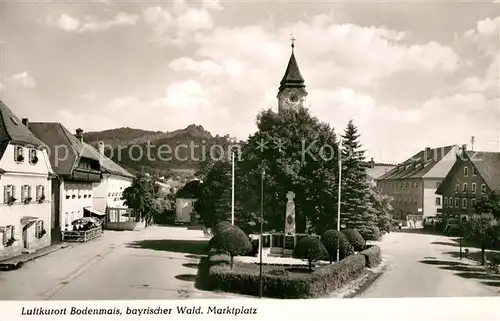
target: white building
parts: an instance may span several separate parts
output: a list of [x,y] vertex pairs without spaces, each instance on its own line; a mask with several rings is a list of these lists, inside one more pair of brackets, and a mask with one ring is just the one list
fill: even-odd
[[53,210],[53,218],[52,226],[55,239],[60,239],[60,232],[66,230],[72,230],[72,222],[91,213],[104,216],[104,213],[93,208],[93,193],[92,184],[101,181],[101,173],[99,160],[86,146],[83,142],[82,130],[78,128],[76,136],[71,134],[65,127],[58,123],[38,123],[29,123],[30,130],[49,148],[49,157],[51,166],[58,176],[57,179],[52,179],[52,198],[54,203]]
[[200,187],[201,182],[198,180],[194,180],[189,182],[177,191],[176,196],[176,221],[180,223],[193,223],[197,221],[197,217],[194,216],[194,208],[195,204],[199,197]]
[[27,119],[19,120],[5,104],[0,101],[0,188],[2,192],[0,196],[0,260],[19,255],[24,252],[32,252],[38,249],[49,246],[51,242],[51,181],[53,173],[44,144],[32,134],[26,125]]
[[101,212],[108,214],[108,220],[117,221],[117,217],[113,218],[113,216],[119,216],[123,213],[127,212],[128,209],[122,198],[123,192],[127,187],[131,186],[134,176],[109,158],[105,156],[104,149],[104,142],[99,142],[98,150],[87,144],[84,145],[100,160],[100,165],[102,173],[102,181],[93,183],[93,208]]

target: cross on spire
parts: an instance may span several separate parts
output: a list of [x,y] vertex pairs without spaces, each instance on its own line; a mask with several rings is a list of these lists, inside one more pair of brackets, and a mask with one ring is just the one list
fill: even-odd
[[295,43],[296,39],[294,38],[292,34],[290,34],[291,38],[290,41],[291,39],[291,43],[292,51],[295,46]]

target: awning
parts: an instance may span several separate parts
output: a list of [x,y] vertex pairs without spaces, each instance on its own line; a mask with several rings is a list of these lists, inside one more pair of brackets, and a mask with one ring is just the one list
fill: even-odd
[[22,225],[26,225],[30,223],[36,222],[36,221],[40,219],[37,217],[29,216],[25,216],[21,218],[21,223]]
[[84,210],[86,210],[93,214],[100,216],[105,216],[106,214],[101,211],[98,210],[92,207],[85,207]]

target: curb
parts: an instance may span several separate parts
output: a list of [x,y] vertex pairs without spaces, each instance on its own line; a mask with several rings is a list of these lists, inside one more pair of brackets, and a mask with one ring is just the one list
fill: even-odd
[[[36,259],[50,254],[62,249],[68,247],[68,244],[64,243],[57,246],[55,246],[49,250],[41,252],[37,253],[39,254],[34,253],[34,255],[26,257],[27,258],[21,259],[20,259],[11,263],[4,263],[0,262],[0,270],[2,271],[6,271],[15,270],[19,268],[25,263]],[[9,262],[10,259],[5,260]]]

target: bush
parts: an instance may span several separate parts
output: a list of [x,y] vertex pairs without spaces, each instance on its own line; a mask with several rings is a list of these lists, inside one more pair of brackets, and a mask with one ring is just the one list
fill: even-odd
[[231,259],[230,263],[231,269],[233,265],[233,260],[234,256],[243,255],[248,253],[252,248],[249,238],[243,231],[236,226],[233,226],[220,231],[216,236],[217,238],[217,243],[220,249],[225,251],[229,253]]
[[365,258],[365,265],[367,268],[371,268],[375,267],[380,264],[382,260],[380,247],[373,245],[359,254],[362,254]]
[[354,251],[360,251],[364,249],[366,245],[366,242],[363,237],[359,232],[358,230],[354,229],[347,229],[342,231],[342,232],[346,237],[349,242],[353,247]]
[[210,251],[214,249],[218,249],[220,248],[218,244],[216,236],[214,236],[209,240],[208,245],[208,251]]
[[315,261],[320,260],[325,257],[327,252],[324,246],[318,238],[313,236],[305,236],[299,240],[299,241],[296,245],[294,252],[294,256],[303,259],[307,259],[309,266],[309,271],[312,272],[312,263]]
[[220,253],[212,253],[212,255],[209,255],[208,260],[210,266],[215,265],[229,265],[231,262],[231,258],[228,254],[219,252]]
[[367,241],[377,241],[381,239],[382,235],[379,228],[376,226],[370,226],[360,229],[359,231],[363,238]]
[[236,227],[229,222],[225,221],[224,221],[217,223],[212,229],[212,234],[215,236],[221,233],[221,232],[231,228]]
[[335,230],[327,230],[321,237],[321,241],[327,251],[329,258],[330,264],[336,256],[338,244],[340,244],[339,248],[340,250],[340,260],[352,254],[353,252],[353,248],[344,234]]
[[[314,272],[305,274],[294,274],[287,271],[277,270],[267,273],[262,276],[263,286],[263,295],[267,297],[286,299],[294,299],[320,297],[327,295],[342,286],[347,282],[359,276],[364,271],[365,265],[365,257],[360,254],[355,254],[350,256],[336,264],[328,265],[318,268]],[[211,286],[206,290],[215,290],[252,295],[258,295],[259,291],[259,273],[239,272],[234,270],[230,270],[227,264],[213,265],[209,268],[209,280],[204,283]]]

